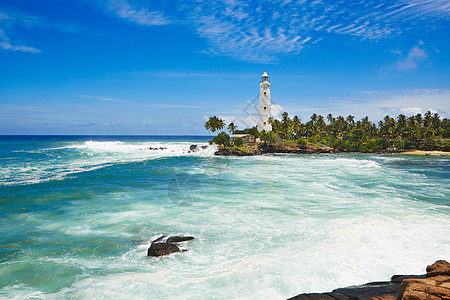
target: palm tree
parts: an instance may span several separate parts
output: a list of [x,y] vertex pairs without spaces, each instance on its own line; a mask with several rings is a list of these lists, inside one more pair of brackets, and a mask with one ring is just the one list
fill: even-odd
[[234,134],[235,130],[236,132],[237,127],[232,121],[228,126],[228,131],[232,134]]
[[329,121],[330,125],[335,122],[335,119],[331,113],[330,112],[327,116],[327,120]]
[[[208,121],[206,121],[204,127],[210,132],[210,131],[214,133],[219,130],[222,130],[225,126],[225,122],[221,119],[215,116],[211,117],[210,117]],[[212,135],[210,133],[208,134]]]

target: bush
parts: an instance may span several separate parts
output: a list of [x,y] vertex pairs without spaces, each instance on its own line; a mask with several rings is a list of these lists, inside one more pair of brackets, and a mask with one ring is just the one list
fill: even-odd
[[277,133],[276,133],[272,131],[267,132],[263,131],[260,136],[261,140],[262,140],[270,144],[274,144],[280,141],[280,138]]
[[233,144],[236,146],[238,146],[238,147],[243,145],[244,142],[242,138],[238,138],[236,139],[235,139]]
[[303,138],[299,138],[297,141],[297,143],[300,147],[305,148],[307,147],[305,146],[309,143],[308,142],[307,140]]
[[230,138],[228,134],[224,132],[220,132],[217,136],[213,138],[212,142],[217,145],[221,146],[221,145],[226,147],[230,146]]

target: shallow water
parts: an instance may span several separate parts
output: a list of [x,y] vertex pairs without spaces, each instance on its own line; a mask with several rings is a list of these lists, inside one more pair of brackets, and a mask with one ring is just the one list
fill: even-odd
[[[393,156],[348,154],[344,155],[268,155],[252,157],[213,157],[214,149],[210,147],[196,153],[189,153],[189,144],[207,145],[207,137],[0,137],[0,298],[60,299],[144,298],[225,299],[284,299],[302,292],[330,291],[335,288],[377,280],[388,280],[392,274],[425,273],[424,267],[438,259],[450,259],[450,159],[446,157]],[[146,252],[151,240],[163,234],[193,235],[197,239],[183,244],[187,252],[159,258],[146,258]]]

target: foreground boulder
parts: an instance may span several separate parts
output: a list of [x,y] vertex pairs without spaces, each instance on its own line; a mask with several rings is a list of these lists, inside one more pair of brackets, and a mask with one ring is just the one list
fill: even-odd
[[187,241],[194,239],[194,237],[188,236],[187,237],[173,236],[167,238],[166,236],[161,236],[153,241],[147,252],[147,256],[151,256],[156,257],[167,255],[183,251],[188,251],[186,250],[181,250],[177,243]]
[[354,299],[361,300],[377,299],[392,300],[398,299],[407,300],[450,300],[450,264],[446,261],[440,260],[427,267],[427,275],[393,275],[390,281],[382,282],[373,282],[362,285],[336,289],[328,293],[319,293],[301,294],[289,299],[302,300],[317,300],[321,299],[338,300]]
[[427,271],[426,278],[422,279],[407,279],[402,282],[399,291],[399,299],[412,300],[430,299],[431,300],[450,299],[450,263],[444,260],[440,260],[427,267]]

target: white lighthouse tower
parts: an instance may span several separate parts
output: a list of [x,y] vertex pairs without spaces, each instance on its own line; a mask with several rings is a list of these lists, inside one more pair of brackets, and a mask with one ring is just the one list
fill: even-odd
[[260,83],[260,96],[258,116],[258,123],[257,128],[259,132],[265,131],[267,132],[272,130],[272,125],[268,123],[271,116],[271,111],[270,88],[270,84],[267,72],[263,72],[262,79]]

